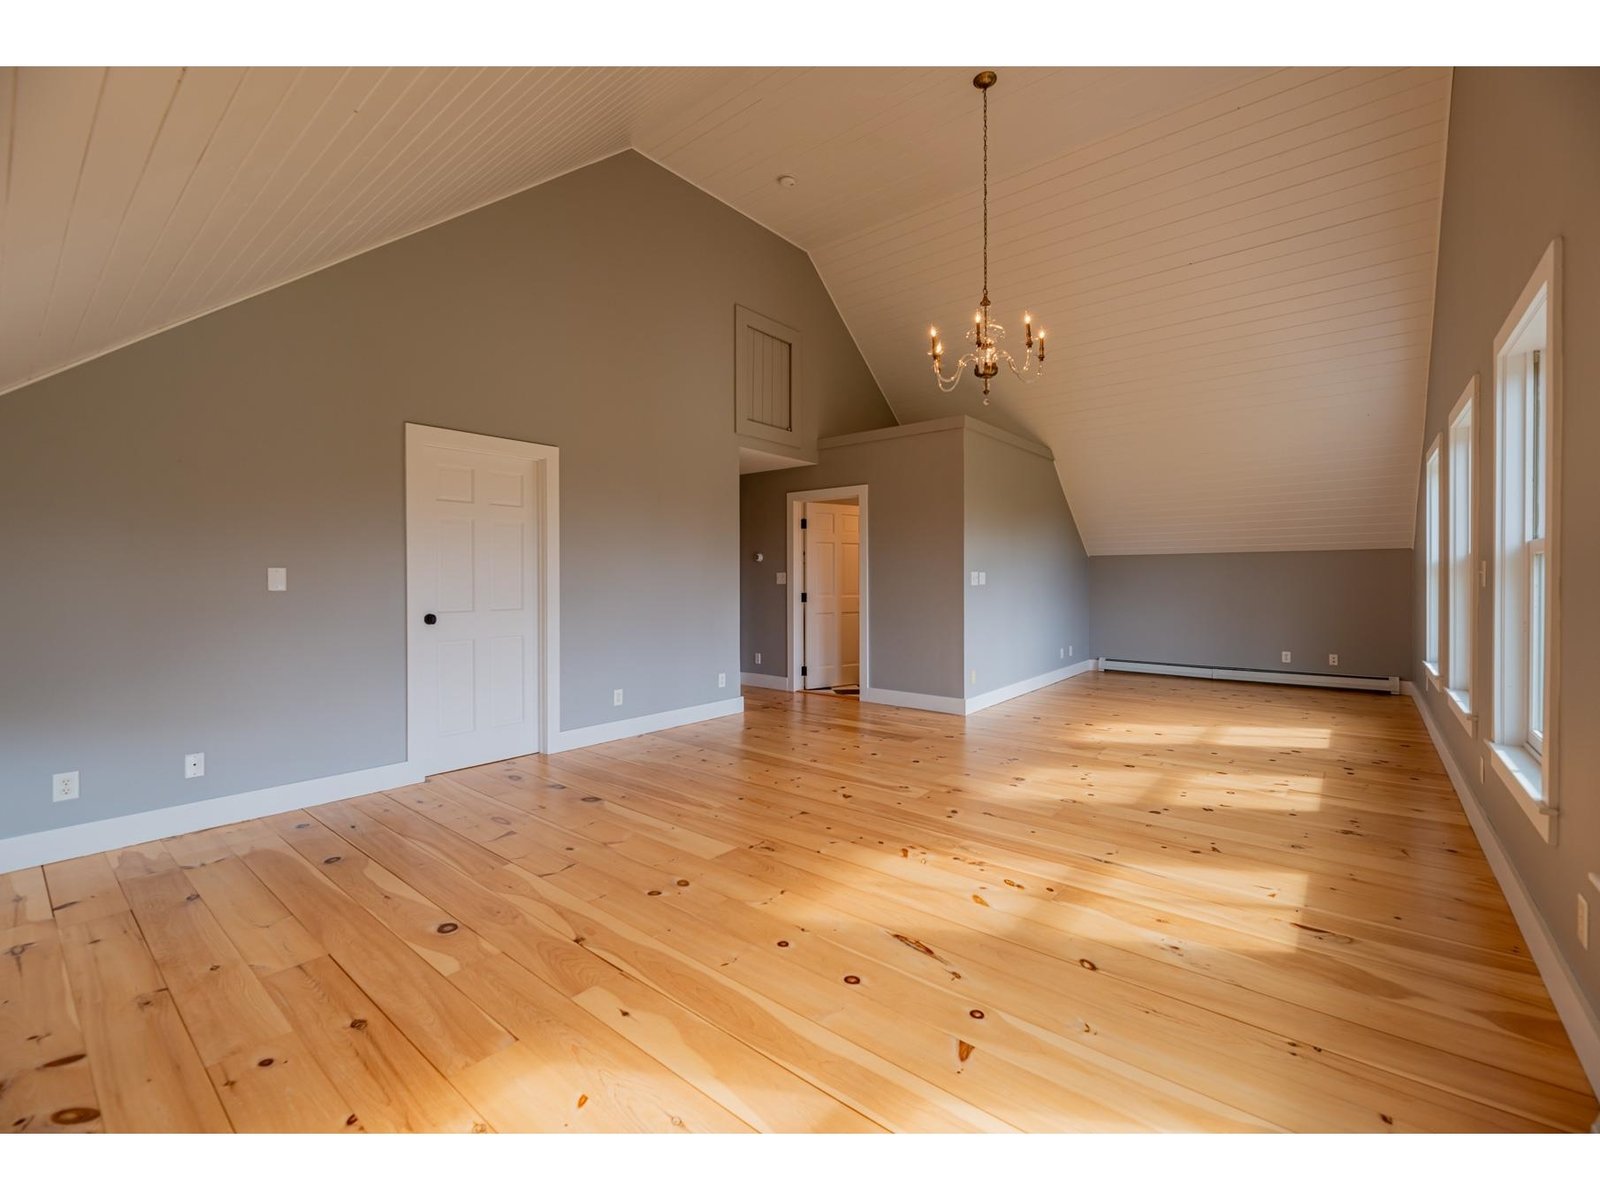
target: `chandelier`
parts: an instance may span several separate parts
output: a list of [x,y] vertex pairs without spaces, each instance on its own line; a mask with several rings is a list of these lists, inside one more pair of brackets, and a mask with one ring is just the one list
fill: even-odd
[[974,347],[959,358],[951,375],[947,377],[942,372],[943,346],[936,328],[930,327],[930,356],[935,377],[942,392],[951,392],[958,384],[968,366],[982,383],[983,405],[988,406],[991,381],[999,372],[1002,362],[1021,380],[1030,381],[1043,373],[1045,357],[1045,335],[1043,330],[1035,337],[1030,313],[1023,314],[1025,352],[1020,363],[1001,345],[1006,336],[1005,328],[989,318],[990,299],[988,292],[988,90],[998,80],[995,71],[983,71],[974,77],[973,84],[983,96],[983,127],[982,148],[983,170],[983,275],[981,300],[965,337]]

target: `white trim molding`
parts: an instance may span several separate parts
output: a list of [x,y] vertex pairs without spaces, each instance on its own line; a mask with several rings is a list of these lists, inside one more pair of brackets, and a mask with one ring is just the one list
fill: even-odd
[[1082,661],[984,693],[966,698],[963,711],[969,715],[1021,696],[1050,686],[1082,673],[1098,670],[1098,660],[1091,659]]
[[741,673],[741,685],[745,687],[784,691],[790,691],[790,680],[785,676],[781,676],[753,673]]
[[0,841],[0,873],[31,867],[239,822],[414,784],[423,781],[424,773],[406,761],[337,775],[312,779],[22,835]]
[[723,717],[741,714],[744,710],[744,699],[739,697],[674,710],[670,710],[602,724],[562,731],[555,735],[554,752],[578,749]]
[[804,580],[804,541],[800,525],[806,503],[856,499],[859,507],[859,574],[860,596],[859,625],[859,684],[863,699],[869,689],[871,640],[870,607],[871,577],[868,487],[865,483],[787,493],[787,597],[789,656],[787,688],[791,691],[804,691],[800,673],[804,662],[804,616],[800,599]]
[[1098,670],[1116,671],[1235,681],[1256,682],[1353,690],[1380,691],[1398,695],[1402,690],[1402,681],[1396,676],[1382,677],[1348,676],[1205,667],[1108,659],[1099,660]]
[[1408,685],[1406,693],[1410,694],[1495,877],[1502,890],[1591,1085],[1600,1093],[1600,1018],[1586,1000],[1582,990],[1498,836],[1482,804],[1448,746],[1421,695]]
[[965,699],[958,697],[950,697],[898,691],[887,689],[861,687],[859,701],[866,703],[916,709],[960,716],[965,715]]

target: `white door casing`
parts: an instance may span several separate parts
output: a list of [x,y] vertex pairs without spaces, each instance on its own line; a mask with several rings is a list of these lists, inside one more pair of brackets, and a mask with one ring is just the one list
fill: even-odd
[[805,628],[804,687],[816,689],[859,683],[860,556],[859,511],[854,503],[806,502],[805,507],[805,535],[804,622]]
[[427,774],[548,750],[556,727],[555,544],[556,453],[555,448],[415,425],[407,425],[407,491],[408,759]]
[[851,619],[840,638],[840,652],[836,662],[841,668],[839,682],[857,683],[864,690],[870,686],[870,589],[870,525],[867,484],[858,484],[788,493],[787,595],[788,599],[788,685],[791,692],[825,685],[813,682],[810,673],[803,679],[800,672],[806,656],[806,607],[800,601],[806,585],[806,528],[801,528],[810,504],[853,500],[853,519],[845,534],[847,548],[853,537],[856,553],[844,579],[831,585],[834,596],[843,595],[843,607]]

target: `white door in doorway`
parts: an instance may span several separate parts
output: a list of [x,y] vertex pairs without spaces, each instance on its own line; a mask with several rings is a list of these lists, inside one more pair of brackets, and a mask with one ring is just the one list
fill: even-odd
[[407,432],[408,752],[412,764],[430,774],[542,750],[542,645],[541,512],[547,447],[409,425]]
[[805,688],[826,688],[860,683],[860,512],[856,504],[809,502],[805,503],[804,579]]

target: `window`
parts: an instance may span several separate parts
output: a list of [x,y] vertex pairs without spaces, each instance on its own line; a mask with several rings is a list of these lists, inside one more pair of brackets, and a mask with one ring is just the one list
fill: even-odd
[[1491,759],[1498,774],[1547,839],[1555,806],[1555,679],[1558,603],[1558,516],[1556,478],[1559,414],[1560,345],[1558,244],[1551,245],[1495,341],[1496,481],[1495,579],[1495,681]]
[[1427,452],[1424,471],[1425,573],[1425,632],[1424,665],[1432,682],[1438,686],[1441,655],[1441,526],[1442,486],[1440,441],[1437,437]]
[[1473,378],[1451,412],[1447,435],[1447,568],[1448,572],[1445,656],[1445,685],[1450,707],[1471,734],[1474,730],[1472,679],[1476,573],[1474,560],[1476,523],[1474,471],[1475,450],[1474,421],[1477,381]]

